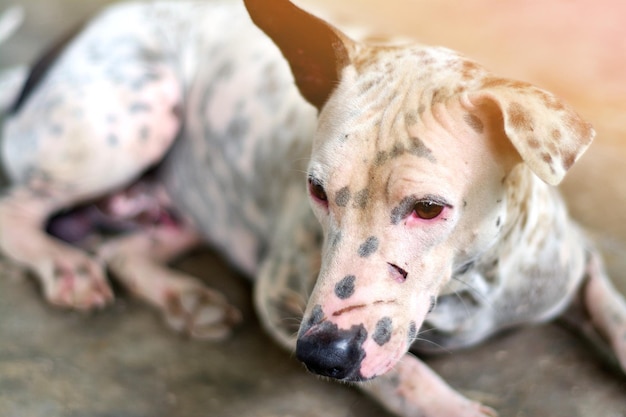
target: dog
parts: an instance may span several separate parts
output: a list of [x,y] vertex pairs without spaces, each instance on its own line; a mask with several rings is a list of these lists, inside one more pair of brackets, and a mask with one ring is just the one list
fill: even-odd
[[[254,281],[255,303],[264,328],[314,373],[347,382],[370,381],[358,386],[399,416],[494,416],[497,412],[454,391],[410,351],[456,350],[475,344],[504,329],[528,323],[543,322],[564,314],[581,313],[578,326],[593,324],[626,370],[626,302],[611,285],[596,249],[570,217],[555,187],[592,141],[595,132],[574,110],[550,93],[526,83],[497,77],[476,63],[448,49],[412,44],[395,45],[358,42],[286,0],[246,0],[245,5],[232,2],[187,2],[129,3],[110,7],[68,41],[50,50],[35,66],[5,115],[1,160],[11,183],[0,198],[0,252],[38,277],[46,299],[55,306],[83,310],[99,309],[115,299],[104,272],[106,268],[129,290],[161,311],[170,327],[194,337],[216,340],[227,337],[242,317],[224,297],[195,279],[164,265],[199,243],[209,243]],[[125,233],[85,250],[58,239],[82,241],[96,222],[118,225]],[[89,225],[71,238],[81,212]],[[50,217],[76,206],[84,207],[50,223]]]

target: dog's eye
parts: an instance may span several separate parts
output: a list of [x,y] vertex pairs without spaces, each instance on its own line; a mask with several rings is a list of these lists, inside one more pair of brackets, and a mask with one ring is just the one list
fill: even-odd
[[326,203],[328,200],[327,195],[323,187],[318,180],[310,176],[308,180],[309,187],[309,191],[312,197],[318,201]]
[[437,217],[443,212],[444,206],[431,201],[421,201],[416,203],[413,210],[417,217],[422,219],[429,220],[433,219]]

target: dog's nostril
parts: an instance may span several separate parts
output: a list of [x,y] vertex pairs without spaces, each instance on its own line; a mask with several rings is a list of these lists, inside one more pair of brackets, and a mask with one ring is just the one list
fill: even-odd
[[335,324],[329,322],[325,322],[298,337],[296,348],[296,357],[305,364],[308,370],[319,375],[347,381],[358,381],[363,379],[360,375],[361,363],[365,355],[362,345],[367,337],[367,332],[362,324],[358,326],[353,326],[347,330],[339,330]]
[[408,272],[402,268],[392,263],[388,263],[392,275],[394,279],[398,282],[402,283],[406,281],[408,274]]

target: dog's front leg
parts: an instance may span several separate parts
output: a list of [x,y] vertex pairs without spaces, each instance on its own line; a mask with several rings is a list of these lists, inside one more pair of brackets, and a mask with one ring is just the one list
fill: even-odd
[[255,300],[257,312],[263,326],[283,347],[291,351],[295,351],[297,333],[311,292],[320,269],[320,252],[322,236],[320,225],[311,212],[307,199],[302,195],[304,187],[300,187],[289,194],[293,203],[284,205],[284,210],[279,216],[280,221],[275,234],[273,242],[263,263],[255,284]]
[[422,417],[426,416],[449,417],[493,417],[498,415],[493,409],[474,401],[468,399],[453,389],[437,374],[418,358],[408,352],[391,371],[369,382],[359,385],[361,389],[376,399],[389,410],[400,416],[407,417]]
[[197,278],[167,267],[166,263],[174,259],[200,243],[201,238],[194,229],[185,224],[170,225],[160,224],[110,241],[97,249],[98,258],[104,263],[121,284],[128,288],[132,293],[158,309],[163,315],[165,320],[173,329],[198,339],[213,340],[221,340],[230,335],[232,329],[241,319],[241,314],[234,306],[230,305],[222,294],[204,285]]
[[[593,325],[609,343],[620,364],[623,371],[626,372],[626,302],[619,292],[612,284],[606,274],[600,258],[597,253],[592,253],[587,269],[588,280],[584,289],[584,303]],[[578,323],[582,326],[585,323]]]

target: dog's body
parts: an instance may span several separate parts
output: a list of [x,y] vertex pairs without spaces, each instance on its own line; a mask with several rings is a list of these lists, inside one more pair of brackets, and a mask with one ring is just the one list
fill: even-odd
[[[242,4],[181,2],[114,6],[91,23],[55,60],[32,91],[24,93],[3,128],[3,163],[13,183],[0,202],[0,250],[39,275],[47,300],[64,307],[91,309],[109,303],[113,297],[102,269],[103,263],[131,290],[163,311],[172,327],[199,337],[220,338],[239,320],[239,313],[220,295],[191,278],[160,265],[202,240],[213,245],[255,281],[255,299],[264,326],[316,373],[350,381],[378,378],[363,387],[398,415],[472,416],[490,415],[494,412],[457,394],[406,350],[452,349],[477,343],[498,330],[518,324],[548,320],[563,312],[579,293],[588,313],[626,367],[626,306],[605,277],[594,250],[570,219],[558,194],[546,182],[556,184],[592,140],[592,129],[552,95],[527,84],[496,78],[476,64],[446,49],[411,45],[396,47],[358,45],[329,26],[280,1],[248,2],[253,19],[279,44],[280,50],[251,22]],[[43,225],[54,212],[110,194],[105,211],[116,219],[148,218],[155,224],[99,247],[94,258],[45,235]],[[126,189],[157,163],[151,182]],[[298,29],[306,35],[300,46],[287,39]],[[306,309],[297,340],[293,321]],[[319,125],[315,110],[299,93],[320,110]],[[418,334],[423,322],[430,331]]]

